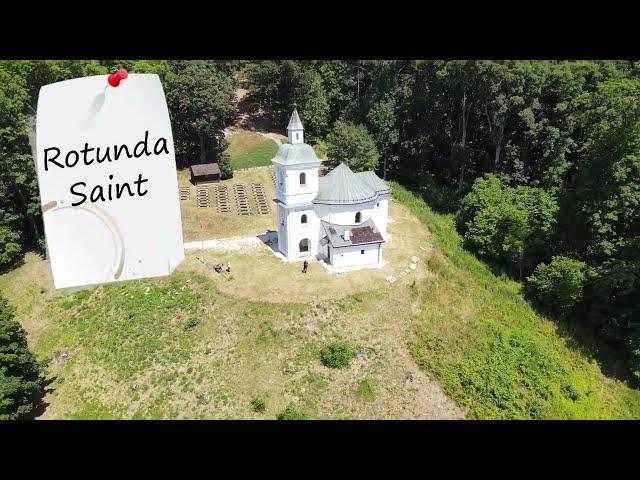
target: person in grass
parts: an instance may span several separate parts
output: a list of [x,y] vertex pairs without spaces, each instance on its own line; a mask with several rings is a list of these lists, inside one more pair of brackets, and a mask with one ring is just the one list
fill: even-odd
[[306,274],[307,272],[308,267],[309,263],[307,260],[304,260],[302,272]]

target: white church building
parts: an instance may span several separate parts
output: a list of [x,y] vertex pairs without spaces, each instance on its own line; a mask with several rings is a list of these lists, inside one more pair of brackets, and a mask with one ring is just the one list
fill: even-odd
[[346,164],[342,163],[323,177],[319,177],[320,160],[311,146],[304,143],[304,127],[295,108],[287,128],[289,142],[281,145],[272,161],[275,167],[277,216],[278,250],[287,259],[294,260],[314,257],[340,269],[378,265],[382,263],[382,246],[385,241],[388,221],[388,204],[391,188],[372,171],[354,173]]

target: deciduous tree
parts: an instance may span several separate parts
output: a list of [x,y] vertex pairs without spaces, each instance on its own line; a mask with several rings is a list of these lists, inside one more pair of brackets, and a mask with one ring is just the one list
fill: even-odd
[[327,138],[327,143],[328,163],[332,166],[336,166],[341,163],[346,163],[353,171],[360,171],[375,170],[378,164],[379,156],[374,140],[363,125],[357,125],[338,120]]

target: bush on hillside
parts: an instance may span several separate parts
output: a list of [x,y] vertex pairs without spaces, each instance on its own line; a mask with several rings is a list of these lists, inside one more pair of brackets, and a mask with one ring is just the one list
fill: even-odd
[[251,400],[251,404],[252,408],[255,412],[260,413],[264,412],[266,409],[267,403],[267,399],[264,397],[260,396],[255,398]]
[[309,417],[303,412],[298,410],[292,405],[288,405],[284,410],[277,415],[277,420],[305,420]]
[[542,263],[538,265],[533,275],[527,278],[529,286],[536,300],[555,313],[568,314],[581,299],[586,277],[585,272],[586,266],[584,262],[576,260],[563,256],[554,256],[549,264]]
[[328,367],[341,369],[349,366],[350,362],[356,355],[355,349],[343,342],[333,342],[324,347],[320,351],[320,357],[322,364]]

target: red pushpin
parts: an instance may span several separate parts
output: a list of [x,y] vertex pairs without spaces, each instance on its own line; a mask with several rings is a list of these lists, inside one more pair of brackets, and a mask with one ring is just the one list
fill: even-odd
[[116,73],[113,73],[108,76],[108,84],[112,86],[113,87],[117,87],[120,83],[120,81],[126,79],[128,76],[128,72],[124,68],[120,68]]
[[110,74],[108,77],[108,84],[112,86],[112,87],[116,87],[119,85],[120,81],[120,77],[116,74]]

